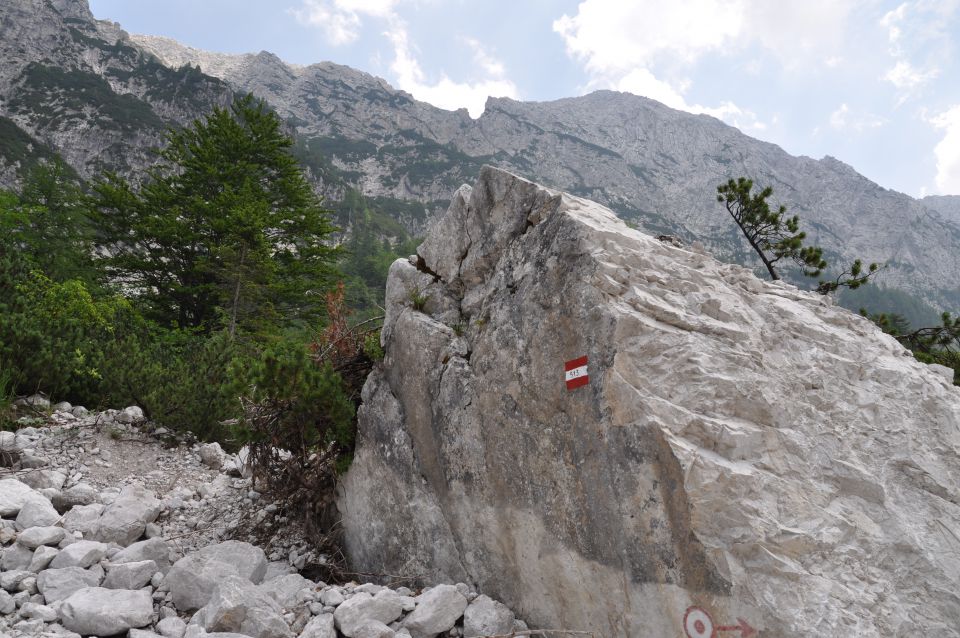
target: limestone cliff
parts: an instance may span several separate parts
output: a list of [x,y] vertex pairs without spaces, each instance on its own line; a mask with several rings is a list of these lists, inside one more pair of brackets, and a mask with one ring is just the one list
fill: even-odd
[[[395,262],[388,281],[383,363],[364,388],[358,449],[339,498],[349,554],[358,571],[419,576],[426,580],[462,580],[505,602],[540,627],[592,630],[599,636],[708,636],[710,623],[767,636],[960,636],[960,392],[935,370],[918,362],[867,320],[786,284],[760,281],[742,267],[720,263],[701,251],[674,247],[628,228],[606,208],[486,166],[474,188],[461,187],[412,260]],[[569,391],[565,383],[565,362],[588,356],[589,384]]]

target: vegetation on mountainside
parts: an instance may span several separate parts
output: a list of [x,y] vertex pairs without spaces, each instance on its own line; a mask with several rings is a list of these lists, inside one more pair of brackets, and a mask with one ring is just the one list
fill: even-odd
[[[383,213],[358,196],[349,201],[353,232],[343,248],[333,248],[332,212],[323,208],[307,184],[277,117],[248,96],[180,131],[171,131],[158,165],[137,180],[139,188],[113,175],[105,176],[88,196],[74,175],[55,162],[35,167],[20,194],[0,192],[0,412],[13,396],[38,392],[93,408],[138,404],[156,424],[234,446],[246,443],[301,450],[322,449],[331,460],[328,471],[342,470],[349,461],[353,438],[353,416],[363,378],[373,360],[376,320],[357,331],[351,355],[324,342],[334,324],[338,334],[347,332],[343,297],[354,295],[369,317],[377,313],[387,266],[399,250],[409,250],[409,237],[385,241]],[[275,432],[259,431],[265,413],[284,426]],[[349,287],[336,291],[339,264],[344,269]]]

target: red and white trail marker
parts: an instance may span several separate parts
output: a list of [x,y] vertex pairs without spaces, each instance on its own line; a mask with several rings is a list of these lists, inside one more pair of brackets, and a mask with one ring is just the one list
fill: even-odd
[[589,382],[589,377],[587,365],[588,361],[587,356],[583,356],[576,359],[565,362],[565,380],[568,391],[587,385]]
[[739,632],[742,638],[750,638],[757,635],[757,630],[750,625],[746,620],[738,617],[736,625],[725,625],[715,626],[712,618],[706,610],[692,605],[686,611],[683,621],[684,630],[688,638],[718,638],[719,632]]

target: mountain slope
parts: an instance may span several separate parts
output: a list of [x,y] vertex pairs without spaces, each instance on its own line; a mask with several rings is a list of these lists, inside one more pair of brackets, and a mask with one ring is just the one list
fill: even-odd
[[600,201],[646,230],[677,235],[688,241],[699,240],[722,258],[748,263],[753,261],[722,208],[715,201],[715,186],[741,174],[775,189],[775,199],[800,215],[811,241],[823,246],[830,261],[838,266],[858,258],[886,263],[883,284],[912,291],[940,308],[960,306],[959,265],[954,257],[960,248],[960,227],[923,202],[878,186],[838,160],[790,156],[778,146],[751,138],[714,118],[677,111],[643,97],[607,91],[544,103],[521,102],[504,98],[488,100],[483,116],[473,121],[464,110],[450,112],[427,105],[369,75],[328,62],[304,67],[288,66],[271,54],[228,56],[189,49],[169,39],[133,36],[133,41],[170,65],[193,63],[241,90],[261,95],[297,126],[297,131],[367,194],[418,199],[434,213],[447,203],[448,194],[486,162],[501,166],[555,187]]
[[[689,242],[699,240],[722,259],[756,263],[714,197],[716,184],[743,175],[775,188],[774,198],[799,215],[811,240],[825,247],[827,259],[838,267],[856,258],[887,263],[881,283],[903,289],[944,310],[960,307],[960,225],[935,210],[937,206],[882,188],[833,158],[793,157],[774,144],[758,141],[709,116],[680,112],[643,97],[606,91],[544,103],[489,99],[484,114],[474,121],[465,110],[447,111],[419,101],[370,74],[328,62],[302,67],[289,65],[268,52],[237,56],[202,52],[164,38],[126,35],[116,24],[94,20],[84,0],[26,0],[0,4],[0,8],[0,113],[37,144],[63,156],[85,178],[107,169],[134,174],[149,164],[166,126],[183,124],[230,99],[234,92],[251,92],[266,99],[289,124],[297,140],[296,152],[329,202],[343,199],[352,186],[367,196],[417,202],[416,206],[393,205],[397,218],[410,233],[422,234],[428,221],[445,208],[454,189],[474,176],[482,164],[492,164],[607,205],[645,230],[675,235]],[[9,185],[13,163],[0,164],[0,180]]]
[[[0,114],[28,136],[55,150],[85,179],[107,169],[130,173],[153,164],[153,149],[160,145],[167,126],[184,124],[231,99],[234,91],[224,82],[189,68],[171,69],[129,43],[126,34],[115,24],[95,21],[84,0],[20,0],[0,4],[0,102]],[[14,166],[9,157],[2,158],[7,176]]]

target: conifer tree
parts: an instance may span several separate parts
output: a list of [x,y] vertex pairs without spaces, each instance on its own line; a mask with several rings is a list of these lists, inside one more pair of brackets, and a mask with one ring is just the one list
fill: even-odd
[[330,283],[336,252],[326,241],[335,228],[290,151],[293,140],[283,132],[279,118],[251,95],[237,99],[229,109],[218,109],[183,130],[170,131],[158,165],[149,171],[148,180],[138,189],[113,174],[94,186],[99,200],[97,220],[111,256],[106,260],[112,273],[146,301],[151,316],[165,324],[204,330],[271,331],[279,325],[312,321],[322,312],[324,294]]
[[[766,201],[774,192],[770,186],[752,195],[753,181],[742,177],[717,186],[717,201],[723,203],[745,238],[764,264],[772,280],[782,279],[775,266],[783,260],[797,264],[805,276],[818,277],[829,264],[823,257],[823,249],[817,246],[803,246],[807,234],[799,229],[799,216],[786,217],[786,206],[780,205],[775,212]],[[820,281],[816,290],[825,295],[844,287],[856,289],[863,285],[882,268],[878,263],[871,263],[865,270],[861,259],[856,259],[850,267],[843,270],[833,281]]]

